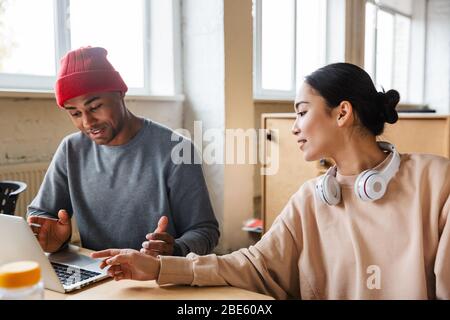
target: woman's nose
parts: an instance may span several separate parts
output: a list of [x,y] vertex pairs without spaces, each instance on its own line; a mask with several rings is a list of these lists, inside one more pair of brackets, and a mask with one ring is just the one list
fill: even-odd
[[301,131],[300,130],[297,125],[297,120],[295,120],[291,130],[292,134],[296,135],[297,134]]

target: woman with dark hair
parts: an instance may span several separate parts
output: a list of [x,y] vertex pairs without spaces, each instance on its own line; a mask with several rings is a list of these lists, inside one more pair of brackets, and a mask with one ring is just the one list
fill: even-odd
[[386,142],[377,142],[376,137],[382,133],[385,123],[395,123],[398,117],[395,109],[400,97],[397,91],[377,92],[368,74],[357,66],[345,62],[326,66],[307,76],[296,98],[295,109],[297,116],[292,131],[306,160],[311,161],[326,157],[333,159],[337,163],[322,176],[307,182],[294,194],[268,231],[256,245],[223,256],[190,254],[186,257],[152,256],[146,254],[148,243],[144,242],[142,251],[112,249],[94,253],[93,257],[104,257],[102,267],[110,266],[108,273],[116,279],[157,280],[159,284],[172,283],[200,286],[229,285],[270,295],[278,299],[294,298],[311,299],[450,299],[450,160],[438,156],[421,154],[399,154],[393,145]]

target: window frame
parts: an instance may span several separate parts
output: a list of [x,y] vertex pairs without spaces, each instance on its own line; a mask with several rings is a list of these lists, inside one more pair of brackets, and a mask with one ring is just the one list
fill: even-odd
[[254,74],[253,79],[253,96],[255,100],[264,100],[287,101],[293,100],[296,94],[296,74],[297,66],[296,62],[297,40],[297,4],[294,0],[292,9],[294,17],[294,23],[292,27],[294,28],[293,35],[293,70],[291,78],[291,86],[292,90],[288,91],[280,90],[271,90],[262,88],[262,75],[261,71],[262,67],[261,51],[262,47],[262,0],[254,0],[254,9],[253,28],[254,32],[253,43],[253,50],[254,54],[253,65]]
[[[60,68],[60,60],[71,48],[71,40],[70,27],[66,24],[70,17],[70,0],[53,0],[53,4],[55,55],[55,68],[56,72],[55,76],[50,76],[26,74],[0,73],[0,93],[53,93],[55,81]],[[152,93],[150,82],[151,76],[149,68],[151,56],[150,53],[150,30],[151,26],[150,15],[150,1],[145,0],[141,0],[143,4],[143,36],[142,40],[143,46],[143,87],[139,88],[130,87],[127,93],[128,96],[155,98],[160,98],[163,100],[169,100],[172,98],[178,101],[182,96],[182,83],[180,78],[181,72],[181,58],[179,52],[181,45],[181,24],[179,19],[180,15],[180,4],[179,0],[172,0],[172,22],[173,62],[174,81],[173,86],[174,90],[173,94],[164,94]]]
[[[292,10],[294,21],[292,27],[294,28],[292,33],[293,39],[293,61],[291,79],[291,90],[278,90],[262,89],[262,50],[262,0],[254,0],[253,5],[253,28],[254,32],[253,39],[253,99],[256,101],[269,101],[292,102],[295,98],[298,89],[297,76],[298,70],[297,66],[298,36],[297,32],[298,22],[298,6],[297,1],[293,1]],[[330,49],[329,26],[332,25],[330,18],[335,22],[335,18],[330,16],[330,12],[331,8],[329,0],[325,0],[325,17],[324,36],[325,46],[323,54],[324,54],[325,64],[326,64],[336,57],[332,57],[331,50],[336,50],[337,48]],[[340,4],[341,6],[345,4]]]
[[[392,67],[391,83],[395,84],[394,83],[395,75],[395,68],[394,68],[396,60],[395,57],[395,42],[397,29],[396,26],[396,15],[399,15],[409,19],[410,25],[408,44],[408,66],[411,62],[411,55],[412,39],[411,35],[413,19],[413,16],[400,11],[394,8],[378,3],[374,0],[366,0],[366,3],[372,4],[375,8],[374,38],[373,49],[372,53],[374,57],[372,68],[373,70],[373,82],[377,85],[377,61],[376,57],[377,47],[377,32],[378,14],[380,10],[392,15],[394,19],[393,41],[392,60]],[[410,92],[410,81],[407,81],[406,99],[402,99],[402,102],[405,102],[409,100]],[[406,78],[409,79],[410,72],[408,67],[408,73]]]

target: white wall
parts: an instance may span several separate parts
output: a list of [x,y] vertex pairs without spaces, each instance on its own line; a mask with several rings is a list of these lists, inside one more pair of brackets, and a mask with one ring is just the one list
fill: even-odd
[[[194,131],[194,121],[202,121],[203,131],[213,128],[224,129],[224,69],[223,2],[219,0],[185,0],[181,2],[182,30],[183,82],[184,86],[183,91],[186,97],[183,124],[184,128],[188,129],[193,135]],[[219,222],[222,234],[224,208],[224,166],[219,164],[204,165],[203,168],[214,211]],[[198,136],[192,138],[201,144],[197,144],[197,148],[207,147]],[[219,148],[223,148],[223,137],[215,143],[222,144]]]
[[[224,152],[225,144],[224,130],[231,128],[248,128],[253,127],[252,66],[252,29],[251,0],[185,0],[181,2],[182,22],[182,44],[184,93],[186,97],[184,119],[184,127],[194,133],[194,121],[202,121],[202,131],[210,129],[219,130],[219,138],[213,140],[217,150],[222,150],[221,164],[208,164],[204,163],[203,167],[213,207],[221,228],[221,238],[216,252],[222,253],[248,246],[251,241],[247,233],[241,230],[242,222],[253,215],[253,165],[223,165],[225,156]],[[198,146],[204,148],[210,144],[194,136]]]

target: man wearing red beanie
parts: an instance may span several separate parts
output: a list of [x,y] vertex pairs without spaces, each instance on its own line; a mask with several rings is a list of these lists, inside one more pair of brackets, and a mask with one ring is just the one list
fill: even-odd
[[[120,76],[107,59],[107,50],[97,47],[84,47],[68,53],[63,57],[55,88],[57,104],[68,113],[73,123],[81,131],[64,138],[54,156],[38,193],[28,208],[28,221],[36,233],[40,244],[46,252],[54,252],[67,245],[72,233],[70,219],[74,216],[77,220],[83,247],[95,250],[110,248],[132,248],[151,255],[173,255],[184,256],[191,251],[200,254],[210,253],[217,244],[219,236],[218,224],[213,212],[201,166],[197,164],[176,164],[171,161],[171,151],[179,142],[173,142],[173,131],[153,121],[135,116],[126,107],[124,97],[128,88]],[[191,141],[178,136],[191,152],[194,156],[195,150]],[[45,217],[58,218],[52,220]]]

